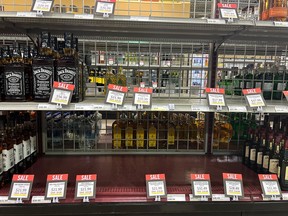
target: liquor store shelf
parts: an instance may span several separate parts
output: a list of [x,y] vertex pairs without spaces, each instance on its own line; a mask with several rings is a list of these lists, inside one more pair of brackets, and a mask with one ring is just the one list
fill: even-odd
[[61,34],[65,31],[75,32],[81,38],[93,38],[97,37],[127,39],[135,38],[142,39],[146,41],[187,41],[217,42],[222,43],[226,39],[233,41],[249,41],[254,43],[269,42],[274,43],[276,42],[281,43],[287,39],[287,26],[285,22],[277,25],[272,21],[245,21],[241,20],[230,23],[223,20],[195,19],[176,19],[149,17],[116,16],[108,18],[98,17],[91,19],[81,19],[77,18],[72,14],[46,14],[41,17],[36,17],[36,14],[26,13],[17,14],[17,12],[1,12],[0,17],[2,18],[0,22],[3,34],[26,34],[28,31],[30,35],[41,32],[41,26],[55,34]]
[[[263,213],[271,211],[271,206],[274,206],[276,213],[280,211],[287,211],[287,202],[283,201],[277,201],[271,202],[262,200],[261,195],[261,190],[257,174],[242,164],[239,157],[235,156],[187,156],[183,155],[179,156],[153,156],[149,155],[137,156],[126,155],[118,156],[60,156],[44,156],[39,158],[25,173],[35,175],[31,196],[44,196],[45,190],[46,178],[47,174],[64,173],[69,173],[69,178],[67,192],[67,198],[64,200],[60,200],[60,204],[30,204],[30,201],[25,201],[24,205],[5,205],[5,208],[0,208],[1,215],[16,215],[19,211],[23,214],[28,212],[32,215],[43,215],[43,210],[47,208],[45,215],[87,215],[108,214],[143,215],[157,215],[170,213],[168,215],[184,215],[194,213],[197,215],[201,212],[210,215],[221,215],[216,212],[225,212],[225,215],[250,215],[254,211]],[[237,202],[221,202],[217,201],[199,202],[189,202],[189,194],[191,194],[191,189],[189,177],[189,173],[210,173],[213,194],[224,194],[222,176],[222,172],[241,173],[243,177],[244,191],[245,197],[241,200]],[[167,190],[168,194],[186,194],[186,202],[169,202],[164,199],[160,202],[155,202],[151,199],[146,199],[145,174],[155,174],[158,173],[166,173]],[[97,173],[97,181],[96,198],[85,204],[80,200],[74,200],[75,179],[77,174],[92,174]],[[0,191],[0,196],[7,196],[10,185],[5,185]]]
[[[0,111],[7,111],[11,110],[16,111],[30,110],[37,111],[79,111],[92,111],[96,110],[101,111],[116,111],[114,110],[123,111],[172,111],[185,112],[190,111],[199,112],[197,111],[206,112],[256,112],[256,110],[248,107],[243,97],[239,97],[227,95],[226,97],[227,107],[223,107],[222,111],[210,106],[209,108],[206,98],[198,99],[182,99],[176,96],[179,94],[174,94],[173,95],[166,94],[166,98],[156,98],[152,99],[152,103],[151,107],[145,107],[140,110],[134,105],[132,105],[132,98],[126,98],[124,105],[116,108],[112,108],[112,105],[104,103],[105,99],[104,96],[102,96],[95,98],[92,97],[84,100],[83,102],[76,103],[72,103],[66,106],[64,104],[61,109],[54,104],[50,104],[46,102],[0,102]],[[277,101],[266,101],[266,105],[261,112],[270,113],[288,113],[288,104],[286,100],[281,100]]]

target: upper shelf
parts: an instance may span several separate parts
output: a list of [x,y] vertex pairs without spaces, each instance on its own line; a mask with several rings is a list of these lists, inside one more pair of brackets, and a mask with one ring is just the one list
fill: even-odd
[[150,17],[116,16],[108,18],[86,16],[82,16],[71,14],[46,14],[40,17],[36,17],[36,13],[0,12],[0,27],[2,34],[16,34],[20,35],[27,34],[35,34],[47,29],[53,34],[57,35],[67,31],[72,32],[80,38],[102,38],[114,40],[139,40],[148,41],[171,42],[214,42],[221,43],[226,41],[242,43],[279,43],[283,44],[283,41],[287,41],[288,37],[287,33],[288,27],[287,23],[275,23],[272,21],[245,21],[241,20],[229,23],[222,20],[200,19],[177,19]]

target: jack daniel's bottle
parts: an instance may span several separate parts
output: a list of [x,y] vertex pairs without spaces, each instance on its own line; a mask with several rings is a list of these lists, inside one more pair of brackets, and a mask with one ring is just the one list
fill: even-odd
[[31,69],[28,64],[24,64],[24,60],[21,55],[21,53],[19,48],[16,43],[13,48],[14,49],[9,49],[9,47],[7,47],[7,49],[4,53],[4,63],[5,61],[4,69],[4,82],[5,94],[4,99],[7,101],[25,101],[30,100],[31,73]]
[[72,98],[72,102],[78,102],[83,100],[82,78],[82,67],[79,66],[79,62],[77,49],[78,43],[76,39],[74,38],[72,33],[65,33],[64,38],[64,43],[63,54],[60,58],[57,63],[56,72],[56,81],[75,85],[75,88],[73,92]]
[[33,60],[33,91],[34,101],[47,101],[49,100],[51,91],[53,86],[54,76],[54,62],[52,49],[51,44],[51,40],[50,33],[46,32],[42,32],[41,34],[40,41],[40,47],[38,53],[38,54]]
[[0,48],[0,101],[3,101],[4,97],[4,67],[3,62],[4,64],[3,50],[4,49]]

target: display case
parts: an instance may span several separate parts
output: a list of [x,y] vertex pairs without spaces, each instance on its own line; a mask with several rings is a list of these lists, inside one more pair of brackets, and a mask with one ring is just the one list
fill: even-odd
[[[280,134],[285,141],[273,141],[269,157],[278,160],[281,182],[281,172],[286,166],[285,157],[287,129],[286,125],[288,108],[286,99],[282,91],[287,89],[287,22],[261,21],[256,20],[258,3],[250,1],[240,2],[237,7],[241,19],[232,21],[216,19],[216,1],[164,2],[117,2],[114,17],[83,16],[92,13],[85,4],[77,5],[77,12],[72,1],[64,1],[73,6],[69,13],[61,7],[57,9],[56,0],[52,12],[43,14],[25,13],[31,10],[27,2],[22,14],[11,8],[10,2],[0,1],[5,10],[0,13],[1,47],[14,44],[35,45],[41,31],[48,31],[60,41],[64,41],[63,32],[70,32],[78,37],[79,58],[85,68],[82,79],[85,84],[85,97],[83,101],[71,103],[61,108],[47,102],[28,101],[24,102],[0,101],[0,109],[3,115],[20,112],[37,111],[37,139],[38,161],[25,170],[24,174],[35,174],[32,196],[42,196],[45,192],[47,174],[69,173],[67,198],[58,204],[33,204],[31,199],[22,205],[12,204],[0,209],[5,214],[11,215],[22,212],[39,215],[44,213],[49,215],[62,214],[100,214],[155,215],[174,214],[237,215],[284,214],[287,210],[286,200],[270,201],[263,199],[257,173],[264,173],[263,169],[258,170],[256,159],[262,145],[269,149],[270,141],[265,143],[266,134]],[[243,174],[244,197],[238,201],[216,201],[217,197],[208,201],[193,200],[191,196],[191,180],[188,176],[193,173],[210,173],[213,194],[224,194],[222,174],[226,172]],[[146,197],[145,174],[166,173],[167,194],[185,195],[183,202],[170,202],[168,198],[157,202]],[[75,175],[93,173],[98,174],[96,198],[87,203],[74,199]],[[116,107],[104,102],[107,92],[107,74],[115,80],[128,88],[124,105]],[[241,90],[248,88],[261,88],[267,104],[261,111],[249,108]],[[207,100],[206,87],[225,89],[225,95],[227,106],[220,109],[208,105]],[[133,104],[134,86],[145,88],[152,87],[151,106],[141,108]],[[150,9],[143,8],[137,12],[122,8],[126,3],[130,7],[135,4],[150,4]],[[0,195],[4,196],[9,193],[9,181],[0,190]],[[162,5],[160,17],[154,4]],[[283,173],[281,186],[285,186],[285,178]],[[168,13],[163,4],[172,8]],[[268,172],[277,174],[274,169]],[[17,3],[13,8],[19,8]]]

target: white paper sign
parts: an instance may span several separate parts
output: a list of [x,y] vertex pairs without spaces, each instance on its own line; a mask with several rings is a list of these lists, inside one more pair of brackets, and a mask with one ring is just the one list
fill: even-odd
[[124,100],[125,93],[121,92],[114,91],[110,90],[109,92],[108,90],[108,95],[106,101],[108,103],[114,104],[121,105],[123,104]]
[[152,181],[148,182],[148,192],[149,196],[164,196],[165,194],[165,186],[164,181]]
[[96,13],[100,13],[111,14],[113,13],[114,4],[113,3],[103,2],[98,2],[97,4]]
[[280,194],[280,190],[278,186],[277,181],[262,181],[263,188],[265,192],[265,195],[268,196],[279,196]]
[[76,196],[79,197],[92,197],[94,194],[95,186],[95,182],[78,182],[77,185],[77,192]]
[[36,17],[37,16],[36,12],[17,12],[16,16],[19,17]]
[[152,106],[151,110],[154,111],[168,111],[168,109],[169,111],[168,106],[164,106],[152,105]]
[[31,203],[51,203],[51,199],[47,199],[46,201],[45,196],[33,196],[31,200]]
[[94,17],[94,15],[92,14],[76,14],[75,13],[74,18],[79,19],[93,19]]
[[68,91],[60,89],[55,88],[53,92],[52,98],[51,101],[53,103],[66,105],[69,104],[70,100],[70,96],[72,95],[72,91]]
[[196,197],[197,196],[210,196],[211,194],[209,185],[209,181],[203,181],[205,180],[201,181],[197,180],[198,181],[193,181],[193,191]]
[[246,98],[250,107],[261,107],[265,106],[265,103],[261,95],[262,94],[254,94],[252,95],[246,95]]
[[220,8],[221,16],[222,18],[227,19],[238,19],[237,13],[235,9],[227,8]]
[[52,1],[42,0],[36,0],[35,5],[34,3],[33,11],[39,11],[48,12],[52,9],[51,8],[53,2]]
[[274,21],[274,25],[278,27],[288,27],[288,22],[286,22]]
[[240,106],[228,106],[229,111],[232,112],[247,112],[247,110],[246,106],[242,106],[238,105]]
[[31,183],[18,182],[15,182],[13,185],[12,191],[11,194],[11,198],[16,198],[16,199],[18,198],[23,199],[28,198],[30,189]]
[[62,197],[64,196],[65,192],[65,182],[50,182],[48,183],[47,198]]
[[151,103],[151,96],[150,94],[146,94],[136,93],[135,91],[134,95],[135,93],[134,98],[134,104],[137,105],[144,105],[149,106]]
[[225,20],[221,19],[207,19],[207,23],[212,24],[212,23],[215,24],[226,24]]
[[280,113],[284,112],[284,113],[288,112],[288,106],[282,106],[278,105],[280,106],[275,106],[275,111],[278,112],[282,112]]
[[9,200],[8,196],[0,196],[0,204],[15,204],[16,202],[16,200]]
[[212,194],[212,201],[230,201],[230,198],[225,196],[225,194]]
[[186,201],[186,195],[184,194],[167,194],[167,201]]
[[191,109],[192,111],[199,112],[209,111],[209,107],[205,106],[193,106],[192,104]]
[[222,94],[208,94],[209,105],[212,106],[226,106],[225,99],[224,100],[224,95]]
[[241,185],[241,181],[231,181],[227,180],[225,181],[226,187],[226,192],[228,196],[242,196],[243,194]]

